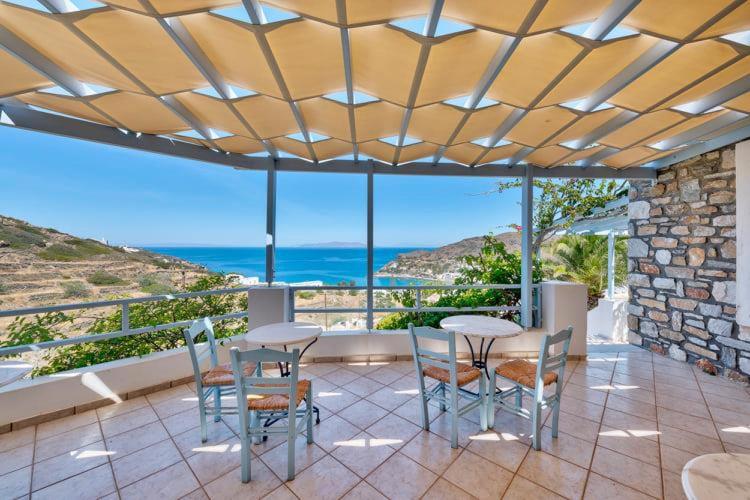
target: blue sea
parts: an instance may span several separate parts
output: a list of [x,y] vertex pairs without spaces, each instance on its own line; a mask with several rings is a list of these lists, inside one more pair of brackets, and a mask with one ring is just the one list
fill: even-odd
[[[366,270],[367,256],[365,248],[289,248],[276,248],[276,280],[291,283],[310,281],[321,281],[325,284],[335,285],[343,281],[353,281],[358,285],[366,285]],[[180,258],[204,266],[213,272],[236,273],[248,277],[258,277],[261,281],[265,281],[265,249],[261,247],[147,247],[148,250]],[[399,254],[425,248],[389,248],[374,248],[374,267],[375,271],[393,259]],[[419,284],[423,280],[407,278],[375,277],[375,285],[394,285]]]

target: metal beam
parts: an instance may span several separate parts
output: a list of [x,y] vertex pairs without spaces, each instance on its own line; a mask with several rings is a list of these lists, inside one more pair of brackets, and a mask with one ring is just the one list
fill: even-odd
[[596,19],[586,30],[582,36],[589,39],[601,41],[640,3],[640,0],[613,0],[611,4],[605,12]]
[[368,330],[374,329],[374,318],[373,314],[374,302],[373,288],[374,282],[374,178],[372,166],[372,162],[370,159],[367,174],[367,309],[366,326]]
[[521,293],[520,301],[521,323],[525,328],[531,328],[533,320],[532,299],[533,269],[532,240],[533,238],[533,190],[534,168],[525,168],[525,174],[522,178],[521,195]]
[[607,298],[612,299],[614,295],[615,279],[615,234],[613,230],[610,230],[607,235],[608,241],[608,251],[607,274]]
[[700,114],[724,103],[749,91],[750,91],[750,75],[746,75],[730,84],[698,100],[675,107],[675,109],[692,114]]
[[346,86],[348,119],[349,119],[350,136],[352,145],[354,159],[358,160],[358,146],[356,137],[356,123],[354,109],[354,97],[353,80],[351,64],[352,59],[351,54],[351,49],[347,21],[346,0],[336,0],[337,16],[340,27],[340,35],[342,47],[342,54]]
[[267,171],[266,221],[265,268],[265,275],[268,286],[273,284],[275,277],[275,260],[276,238],[276,195],[277,191],[276,184],[277,177],[276,168],[276,162],[279,161],[275,159],[268,164]]
[[[1,125],[85,140],[143,151],[242,169],[266,171],[274,158],[217,152],[205,147],[168,138],[147,134],[124,133],[116,128],[54,114],[47,113],[0,101]],[[275,171],[349,173],[365,174],[370,164],[375,174],[482,177],[518,177],[524,175],[526,167],[489,164],[471,168],[455,163],[412,162],[397,166],[378,162],[342,160],[333,160],[316,163],[297,158],[282,158],[275,161]],[[644,168],[613,169],[605,167],[593,167],[565,166],[546,168],[533,166],[534,177],[557,178],[594,178],[655,179],[655,171]]]
[[652,146],[658,149],[668,150],[695,140],[728,126],[747,117],[746,114],[734,111],[731,111],[721,114],[717,117],[698,126],[687,130],[681,133],[661,141]]

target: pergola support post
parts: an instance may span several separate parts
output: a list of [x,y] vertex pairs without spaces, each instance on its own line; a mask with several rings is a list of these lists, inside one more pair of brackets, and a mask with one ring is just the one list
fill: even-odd
[[267,203],[266,210],[266,240],[265,255],[266,269],[265,273],[268,286],[271,286],[275,279],[275,259],[276,237],[276,159],[268,164],[267,175],[267,194],[266,199]]
[[521,318],[522,327],[529,328],[533,325],[532,295],[533,273],[533,260],[532,249],[533,227],[533,168],[527,165],[522,180],[521,207],[522,205],[521,224],[521,294],[520,300]]
[[607,298],[612,299],[614,295],[615,279],[615,233],[611,229],[608,233],[608,250],[607,273]]
[[374,326],[374,313],[373,315],[374,301],[373,287],[374,279],[374,177],[372,165],[372,161],[370,159],[367,172],[367,307],[366,326],[368,330],[372,330]]

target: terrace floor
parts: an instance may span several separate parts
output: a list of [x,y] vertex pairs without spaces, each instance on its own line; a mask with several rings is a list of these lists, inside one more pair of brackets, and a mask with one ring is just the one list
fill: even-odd
[[531,451],[528,441],[529,422],[505,413],[498,413],[495,432],[481,432],[475,415],[460,419],[460,449],[450,449],[448,421],[433,409],[431,431],[420,430],[413,364],[406,362],[362,364],[352,363],[313,364],[303,368],[313,385],[323,421],[316,427],[314,446],[298,438],[296,480],[284,482],[286,445],[280,437],[253,447],[251,483],[241,484],[239,470],[239,440],[236,434],[236,417],[226,417],[224,422],[210,424],[209,443],[200,444],[195,396],[189,384],[0,436],[0,498],[124,498],[420,498],[626,498],[683,498],[679,474],[684,463],[698,454],[726,451],[750,452],[750,395],[744,386],[698,372],[691,367],[647,352],[593,353],[586,362],[569,364],[564,388],[559,439],[553,440],[545,427],[542,452]]

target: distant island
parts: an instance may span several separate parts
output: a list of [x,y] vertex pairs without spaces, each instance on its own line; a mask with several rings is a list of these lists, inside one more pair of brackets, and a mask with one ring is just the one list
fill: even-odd
[[366,248],[366,244],[355,242],[341,242],[333,241],[335,242],[311,243],[298,245],[299,248]]

